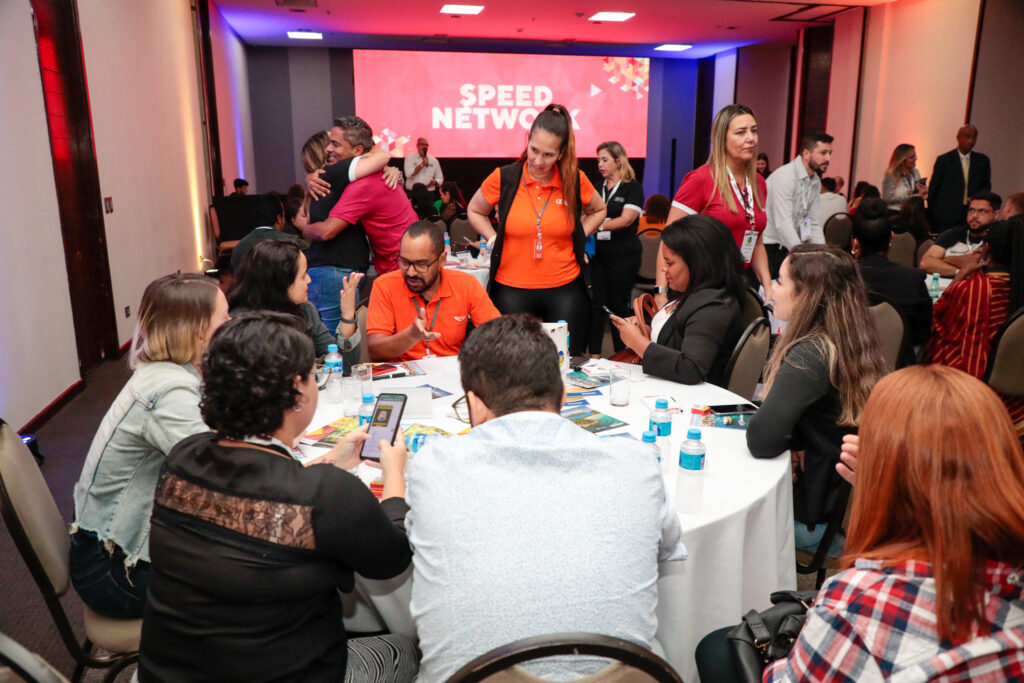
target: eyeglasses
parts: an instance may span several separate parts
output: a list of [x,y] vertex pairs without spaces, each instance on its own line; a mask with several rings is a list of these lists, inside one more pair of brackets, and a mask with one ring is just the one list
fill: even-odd
[[398,266],[401,271],[406,271],[411,266],[415,272],[424,273],[434,264],[440,259],[444,252],[431,261],[409,261],[401,257],[398,258]]
[[470,424],[470,419],[467,398],[466,394],[455,401],[452,407],[456,418],[463,423]]
[[993,213],[993,209],[977,208],[972,207],[967,210],[968,215],[973,214],[977,214],[982,215],[986,214]]

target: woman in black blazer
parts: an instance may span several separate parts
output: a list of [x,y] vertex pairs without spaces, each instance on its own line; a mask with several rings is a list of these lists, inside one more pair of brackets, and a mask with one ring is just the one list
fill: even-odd
[[730,231],[717,219],[708,215],[694,214],[675,221],[663,230],[660,252],[669,289],[674,296],[652,320],[651,339],[647,339],[638,329],[634,319],[611,318],[626,345],[640,356],[645,373],[686,384],[721,381],[725,365],[743,331],[739,302],[744,290],[743,259]]

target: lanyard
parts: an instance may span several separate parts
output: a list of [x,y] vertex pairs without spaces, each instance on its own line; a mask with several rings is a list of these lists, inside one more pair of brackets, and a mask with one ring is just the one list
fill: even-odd
[[731,170],[727,166],[727,171],[732,189],[735,195],[741,199],[747,220],[752,230],[756,230],[756,219],[752,194],[749,187],[740,190]]
[[620,179],[614,186],[606,196],[606,186],[603,182],[601,185],[601,195],[602,199],[607,205],[608,199],[614,196],[621,183]]
[[522,180],[523,186],[526,192],[531,205],[537,217],[536,228],[537,226],[538,237],[541,233],[541,219],[547,207],[554,189],[553,186],[549,188],[548,196],[540,210],[538,210],[532,197],[532,193],[523,176]]
[[[442,299],[438,298],[434,313],[430,325],[427,329],[428,333],[433,331],[438,315]],[[420,308],[419,303],[414,296],[413,301],[418,316],[420,312]],[[425,341],[426,355],[430,358],[429,341]],[[424,312],[429,303],[424,298]]]

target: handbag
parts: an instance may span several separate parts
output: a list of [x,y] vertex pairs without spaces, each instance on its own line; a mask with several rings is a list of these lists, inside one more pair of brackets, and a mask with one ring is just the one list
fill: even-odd
[[807,610],[811,607],[817,594],[816,590],[773,592],[770,597],[773,606],[762,612],[751,610],[743,617],[741,622],[726,634],[737,673],[745,683],[760,683],[766,666],[773,661],[788,656],[805,622]]
[[[632,304],[638,328],[645,337],[649,339],[651,331],[650,323],[657,311],[657,306],[652,295],[647,292],[633,299]],[[609,357],[611,361],[633,364],[640,364],[642,359],[631,349],[627,348]]]

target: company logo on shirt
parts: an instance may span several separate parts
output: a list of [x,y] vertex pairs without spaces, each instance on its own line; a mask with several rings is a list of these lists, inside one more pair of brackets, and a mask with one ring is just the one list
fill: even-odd
[[466,320],[467,316],[453,316],[454,320],[457,322],[462,322]]
[[559,206],[563,205],[563,199],[561,198],[557,198],[555,201],[556,205],[560,205]]

